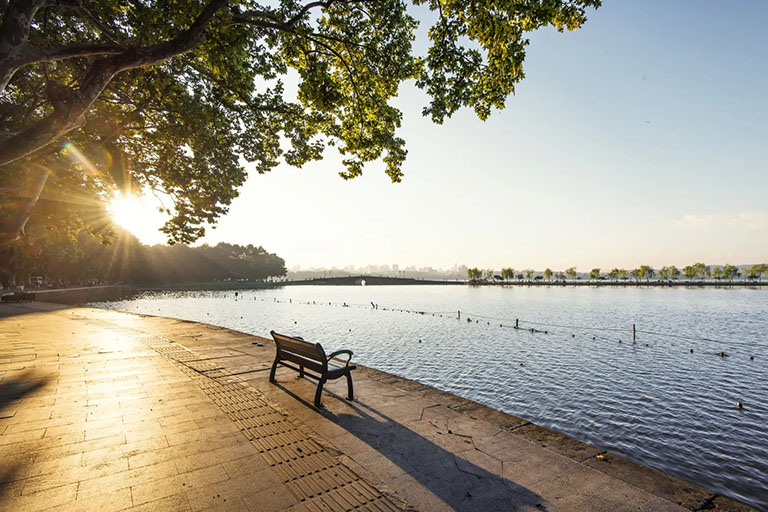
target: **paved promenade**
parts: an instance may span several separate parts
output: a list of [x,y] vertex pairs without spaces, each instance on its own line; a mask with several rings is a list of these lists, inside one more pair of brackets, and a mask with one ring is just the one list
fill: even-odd
[[278,371],[278,385],[268,384],[268,372],[275,346],[268,340],[202,324],[86,308],[38,304],[0,305],[0,510],[19,511],[31,510],[264,511],[408,510],[527,511],[637,511],[650,512],[698,510],[744,511],[750,508],[505,414],[413,382],[363,367],[354,372],[356,401],[346,401],[344,379],[326,384],[322,410],[311,407],[315,384],[286,369]]

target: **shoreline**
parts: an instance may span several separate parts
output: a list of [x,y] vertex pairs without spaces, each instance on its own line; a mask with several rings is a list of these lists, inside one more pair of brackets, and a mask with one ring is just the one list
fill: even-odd
[[[483,282],[424,280],[405,278],[392,278],[373,276],[360,276],[356,277],[324,278],[310,280],[290,281],[272,283],[252,282],[223,282],[183,283],[160,285],[121,284],[84,287],[54,288],[28,288],[24,290],[25,299],[20,302],[46,301],[73,304],[109,300],[117,300],[144,292],[226,291],[255,290],[273,289],[292,286],[361,286],[361,281],[365,281],[365,286],[455,286],[512,288],[517,287],[548,287],[565,288],[569,287],[648,288],[679,288],[698,289],[702,288],[725,289],[762,289],[768,287],[768,281],[752,282],[740,281],[728,282],[706,281],[652,281],[648,282],[620,281],[557,281]],[[12,289],[0,289],[0,297],[10,297],[19,292]]]
[[[419,472],[434,471],[440,457],[456,458],[459,475],[478,474],[484,479],[502,478],[497,484],[503,487],[510,478],[519,484],[519,473],[504,471],[505,462],[514,467],[523,452],[527,471],[546,474],[553,467],[568,473],[566,488],[556,484],[556,494],[570,493],[593,479],[602,480],[608,477],[606,500],[617,499],[615,510],[621,510],[620,487],[626,484],[653,497],[643,503],[655,505],[641,510],[701,510],[708,508],[737,511],[753,510],[745,505],[532,423],[461,397],[388,373],[361,366],[354,378],[360,405],[388,420],[384,422],[359,419],[347,420],[358,409],[331,393],[324,395],[325,411],[312,408],[303,399],[314,388],[311,383],[286,377],[280,386],[269,385],[261,368],[269,367],[275,350],[271,340],[214,325],[159,316],[91,308],[62,308],[70,314],[95,319],[91,325],[139,326],[147,334],[170,336],[189,351],[215,351],[221,366],[244,380],[314,429],[333,449],[357,471],[405,496],[407,502],[420,504],[423,510],[430,510],[429,493],[449,501],[451,490],[439,488]],[[405,485],[391,474],[400,474],[411,458],[390,447],[375,445],[382,435],[396,445],[401,441],[424,451],[419,455],[438,458],[421,461],[426,466],[404,471],[421,486]],[[552,475],[541,480],[533,479],[524,486],[545,502],[552,491],[545,483]],[[51,305],[41,303],[6,307],[41,313],[43,317],[56,311],[45,312]],[[237,360],[247,352],[250,357],[246,374],[238,374]],[[258,349],[249,339],[262,344]],[[593,510],[590,506],[572,510]]]

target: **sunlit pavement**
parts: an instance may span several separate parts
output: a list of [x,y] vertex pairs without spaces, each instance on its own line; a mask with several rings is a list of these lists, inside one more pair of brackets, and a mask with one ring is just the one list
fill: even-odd
[[286,369],[278,371],[278,386],[268,383],[268,370],[275,352],[271,341],[203,324],[86,308],[68,308],[38,303],[0,306],[0,510],[246,510],[250,511],[375,510],[483,510],[617,511],[750,510],[730,500],[486,407],[388,374],[364,368],[354,371],[356,401],[345,401],[345,381],[327,383],[321,410],[311,407],[315,384]]

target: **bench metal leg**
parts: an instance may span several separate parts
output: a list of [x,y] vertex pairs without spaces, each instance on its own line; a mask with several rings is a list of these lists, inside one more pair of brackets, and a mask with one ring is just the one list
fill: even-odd
[[318,383],[318,385],[315,396],[314,403],[315,407],[319,408],[322,407],[321,402],[321,395],[324,383],[327,381],[321,379]]
[[352,400],[354,400],[354,393],[353,386],[352,377],[350,372],[346,372],[346,376],[348,387],[348,395],[347,399],[351,401]]
[[304,366],[300,366],[299,378],[303,378],[304,376]]
[[274,384],[275,380],[275,374],[277,366],[279,362],[280,361],[276,358],[272,365],[269,377],[269,382]]

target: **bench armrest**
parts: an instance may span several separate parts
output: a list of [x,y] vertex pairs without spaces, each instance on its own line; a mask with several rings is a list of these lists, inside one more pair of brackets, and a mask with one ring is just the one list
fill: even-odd
[[353,354],[353,352],[349,350],[338,350],[340,351],[336,351],[331,354],[327,356],[327,360],[331,360],[339,355],[346,354],[348,355],[348,360],[347,358],[346,364],[349,365],[349,363]]

